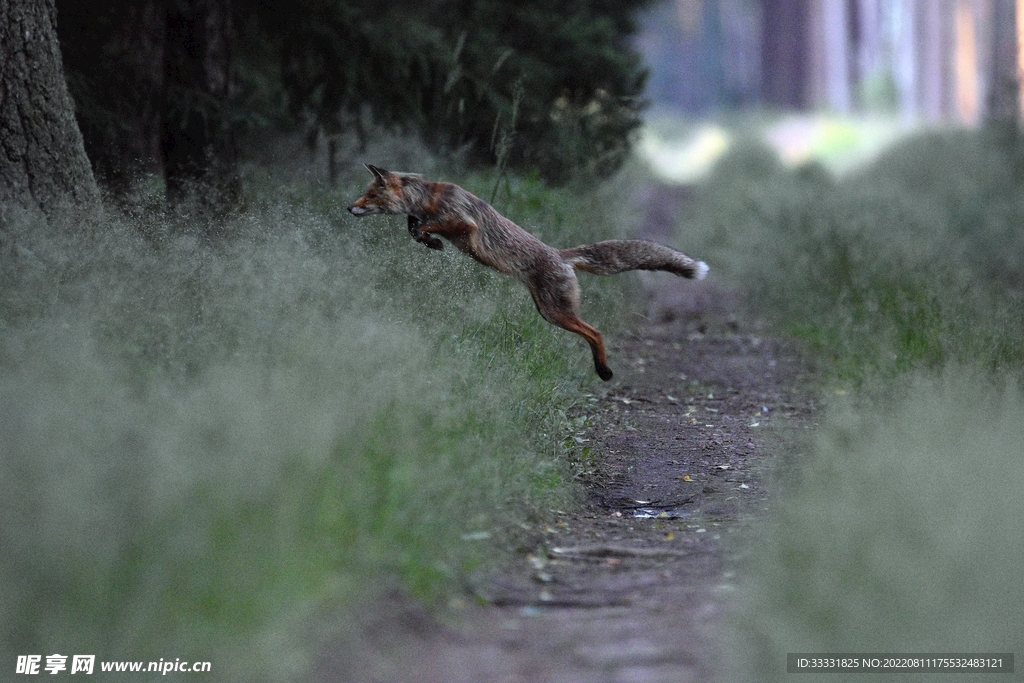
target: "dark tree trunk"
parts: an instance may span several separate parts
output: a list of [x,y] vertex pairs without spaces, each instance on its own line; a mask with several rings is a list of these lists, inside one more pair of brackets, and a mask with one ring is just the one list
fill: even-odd
[[166,21],[165,66],[165,98],[161,144],[168,200],[172,205],[187,200],[197,201],[201,207],[218,211],[230,210],[240,202],[241,184],[238,168],[237,151],[228,109],[232,88],[232,59],[233,37],[230,0],[181,0],[169,4]]
[[0,228],[4,227],[8,207],[18,206],[32,214],[40,214],[50,217],[66,209],[99,207],[99,193],[84,147],[65,80],[56,30],[56,12],[54,0],[0,0]]

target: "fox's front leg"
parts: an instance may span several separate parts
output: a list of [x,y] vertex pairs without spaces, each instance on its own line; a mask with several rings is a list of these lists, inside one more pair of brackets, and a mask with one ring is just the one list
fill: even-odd
[[432,249],[443,250],[443,242],[438,238],[428,234],[423,234],[421,230],[423,223],[418,217],[409,214],[408,219],[408,228],[409,232],[414,239]]

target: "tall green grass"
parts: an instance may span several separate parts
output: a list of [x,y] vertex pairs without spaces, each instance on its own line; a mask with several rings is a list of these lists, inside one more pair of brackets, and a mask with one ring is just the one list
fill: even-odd
[[1024,252],[1024,182],[1017,148],[982,132],[929,133],[903,142],[859,172],[837,180],[820,166],[785,169],[766,148],[748,144],[721,162],[682,226],[726,281],[749,293],[751,310],[776,332],[801,338],[817,352],[822,370],[823,416],[815,437],[809,443],[790,442],[779,471],[774,508],[764,535],[744,567],[743,589],[736,604],[731,666],[724,681],[783,681],[788,652],[1013,652],[1024,633],[1024,587],[1020,582],[1024,510],[1018,492],[1024,485],[1024,403],[1019,392],[1024,373],[1024,320],[1020,267]]
[[[592,373],[586,345],[541,321],[525,291],[449,248],[440,254],[413,243],[398,218],[354,220],[343,208],[364,189],[368,173],[335,190],[252,172],[248,210],[218,225],[163,213],[146,195],[93,223],[45,225],[7,220],[0,235],[0,379],[0,650],[6,668],[18,654],[95,654],[98,660],[211,660],[217,680],[303,680],[324,620],[369,595],[398,586],[428,601],[444,600],[474,568],[493,559],[508,528],[570,501],[575,494],[561,444],[564,410]],[[551,241],[568,245],[614,235],[621,212],[595,195],[580,197],[522,179],[511,181],[502,209]],[[629,302],[629,279],[586,282],[587,316],[610,325]],[[483,176],[463,181],[485,187]]]

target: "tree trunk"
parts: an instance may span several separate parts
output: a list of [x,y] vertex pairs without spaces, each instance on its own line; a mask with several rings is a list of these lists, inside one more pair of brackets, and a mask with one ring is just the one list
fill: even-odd
[[93,210],[99,206],[99,193],[74,115],[73,104],[67,90],[56,31],[56,12],[54,0],[0,0],[0,228],[4,226],[8,206],[18,206],[32,214],[50,217],[67,209],[85,207]]
[[825,106],[828,110],[845,114],[851,110],[850,80],[852,73],[850,66],[851,43],[849,10],[846,0],[817,0],[810,5],[809,21],[812,45],[810,51],[811,74],[808,80],[812,90],[810,103],[815,106]]
[[174,205],[186,200],[196,201],[201,208],[222,211],[235,207],[242,197],[236,147],[228,109],[232,88],[232,57],[233,37],[230,0],[184,0],[170,4],[167,10],[165,56],[165,102],[163,114],[163,132],[161,142],[168,202]]
[[762,72],[764,101],[771,106],[786,109],[804,109],[807,104],[807,65],[810,57],[807,42],[809,19],[808,0],[762,0],[763,33],[762,40]]
[[1017,32],[1018,23],[1016,3],[1005,0],[993,4],[993,28],[991,74],[989,81],[989,102],[987,119],[990,125],[1001,128],[1010,133],[1016,132],[1019,115],[1018,37]]
[[948,117],[950,54],[949,38],[950,12],[948,2],[918,1],[915,21],[921,26],[917,43],[919,80],[918,110],[923,121],[932,125],[938,124]]

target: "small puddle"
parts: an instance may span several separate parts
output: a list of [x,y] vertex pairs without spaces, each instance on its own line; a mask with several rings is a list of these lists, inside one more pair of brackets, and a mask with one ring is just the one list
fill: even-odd
[[649,507],[641,507],[633,510],[633,518],[659,518],[661,519],[684,518],[691,514],[687,511],[676,509],[664,509]]

